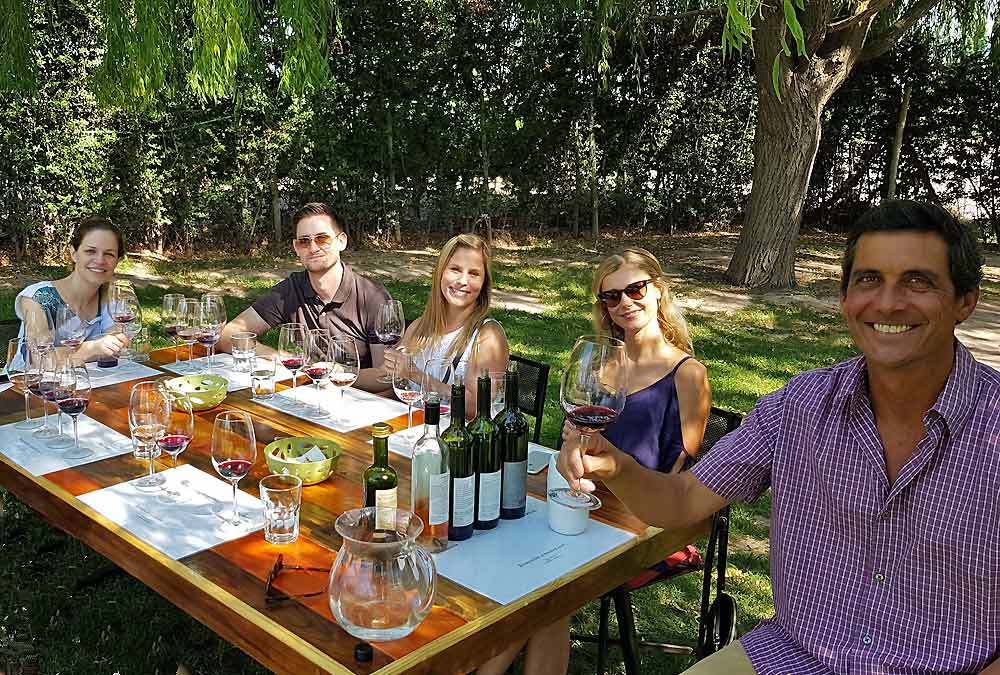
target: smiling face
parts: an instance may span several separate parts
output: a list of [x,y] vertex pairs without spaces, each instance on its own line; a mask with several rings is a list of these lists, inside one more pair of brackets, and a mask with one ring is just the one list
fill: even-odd
[[[619,302],[614,307],[605,302],[604,307],[613,322],[627,334],[634,334],[649,326],[651,321],[658,331],[657,317],[658,305],[662,295],[660,290],[654,283],[645,285],[645,295],[637,300],[622,292]],[[615,290],[621,291],[630,285],[650,279],[650,274],[636,265],[627,263],[605,276],[601,282],[600,292]]]
[[[296,225],[296,238],[293,244],[294,249],[302,265],[311,273],[322,274],[335,267],[340,259],[340,254],[347,245],[347,235],[334,225],[333,221],[327,214],[305,216]],[[317,242],[317,238],[322,240],[330,237],[323,246]],[[310,238],[306,243],[300,243],[299,238]]]
[[897,370],[907,368],[923,368],[951,362],[955,325],[969,317],[978,300],[979,290],[957,296],[950,274],[947,243],[934,232],[908,231],[877,232],[864,233],[857,242],[854,262],[846,291],[841,297],[841,307],[854,342],[865,356],[870,369]]
[[95,285],[100,285],[109,281],[113,278],[116,267],[120,259],[120,252],[118,248],[118,239],[113,232],[102,229],[94,229],[84,235],[78,248],[71,253],[75,271],[86,282]]
[[476,304],[485,278],[485,269],[483,257],[479,251],[465,246],[458,246],[448,261],[444,268],[441,279],[441,293],[446,303],[459,310],[467,309]]

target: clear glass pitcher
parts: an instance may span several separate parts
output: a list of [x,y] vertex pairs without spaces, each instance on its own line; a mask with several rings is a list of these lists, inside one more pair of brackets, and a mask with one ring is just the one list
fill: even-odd
[[436,568],[430,554],[414,542],[424,527],[422,520],[412,512],[381,507],[366,507],[345,512],[336,519],[335,527],[343,542],[331,571],[328,589],[329,603],[333,616],[349,634],[367,641],[383,641],[399,639],[409,635],[430,612],[436,590]]

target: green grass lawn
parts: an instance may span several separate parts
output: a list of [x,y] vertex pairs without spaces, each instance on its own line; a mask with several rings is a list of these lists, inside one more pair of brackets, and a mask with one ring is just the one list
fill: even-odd
[[[0,664],[13,643],[32,643],[41,657],[41,673],[120,675],[173,672],[173,658],[183,658],[195,671],[214,675],[268,672],[243,654],[128,576],[116,576],[88,586],[89,576],[106,564],[102,557],[55,530],[6,492],[0,489]],[[689,315],[697,356],[709,369],[714,405],[746,413],[760,396],[782,386],[794,373],[828,365],[853,355],[853,348],[839,317],[788,306],[757,305],[741,311]],[[590,331],[589,266],[510,264],[495,267],[498,288],[522,290],[540,298],[551,309],[542,315],[504,309],[495,313],[507,332],[512,352],[552,365],[543,426],[543,443],[554,445],[561,422],[557,395],[562,366],[576,336]],[[744,633],[773,612],[766,543],[769,534],[770,496],[766,495],[753,505],[736,505],[734,511],[729,580],[740,607],[739,630]],[[691,642],[696,631],[700,592],[700,575],[691,575],[633,594],[638,631],[674,642]],[[155,264],[155,270],[165,278],[163,286],[149,285],[140,289],[146,323],[156,324],[162,295],[170,291],[197,294],[211,287],[210,272],[220,267],[246,269],[235,281],[247,290],[246,297],[228,297],[227,306],[230,318],[250,304],[251,299],[271,285],[254,277],[254,269],[270,266],[268,258],[251,260]],[[389,281],[385,286],[404,304],[408,320],[421,312],[430,284]],[[645,673],[678,673],[690,664],[689,660],[650,652],[643,655]],[[593,673],[596,656],[595,648],[574,643],[570,673]],[[574,617],[574,631],[597,632],[597,603],[591,603]],[[0,319],[12,317],[13,291],[0,291]],[[611,672],[623,672],[617,650],[611,649]],[[679,279],[678,287],[689,289],[696,287],[690,279]],[[57,272],[57,268],[38,269],[39,279]],[[263,340],[273,344],[275,331]]]

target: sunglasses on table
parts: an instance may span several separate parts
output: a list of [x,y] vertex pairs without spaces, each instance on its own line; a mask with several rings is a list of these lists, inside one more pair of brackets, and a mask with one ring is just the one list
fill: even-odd
[[306,248],[310,246],[313,242],[321,248],[325,249],[331,246],[335,238],[340,235],[336,235],[325,233],[320,233],[313,236],[304,236],[293,239],[293,245]]
[[598,293],[596,297],[608,307],[613,307],[618,305],[621,301],[622,293],[631,299],[636,300],[642,299],[646,294],[648,285],[656,281],[652,278],[632,283],[622,289],[611,289]]
[[271,605],[288,600],[295,599],[314,597],[325,594],[325,590],[302,594],[287,594],[276,589],[273,585],[279,574],[284,570],[290,570],[309,571],[329,573],[331,569],[325,568],[296,565],[286,565],[283,561],[283,554],[279,554],[274,565],[269,573],[265,583],[265,605]]

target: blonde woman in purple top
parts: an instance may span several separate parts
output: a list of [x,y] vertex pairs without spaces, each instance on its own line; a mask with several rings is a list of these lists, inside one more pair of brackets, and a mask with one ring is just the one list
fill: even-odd
[[770,487],[772,492],[771,569],[775,616],[688,671],[697,674],[917,674],[1000,673],[1000,372],[977,361],[955,336],[955,326],[970,317],[979,300],[983,261],[973,234],[939,206],[907,201],[889,201],[861,216],[850,234],[843,260],[841,308],[851,335],[862,355],[836,365],[798,375],[781,389],[762,398],[740,428],[724,438],[690,471],[672,475],[646,470],[625,453],[602,446],[585,455],[569,447],[559,456],[559,470],[573,483],[588,477],[601,479],[639,518],[664,529],[696,523],[730,502],[754,500]]
[[[648,468],[659,471],[676,472],[695,456],[702,441],[711,406],[711,394],[705,367],[693,358],[693,347],[686,321],[674,301],[658,261],[649,251],[639,248],[629,248],[604,260],[595,271],[593,281],[595,329],[600,333],[620,339],[625,343],[628,362],[629,392],[622,415],[602,434],[594,434],[590,440],[607,452],[620,449]],[[524,675],[562,673],[566,671],[569,657],[569,616],[538,631],[527,640]],[[479,669],[479,675],[502,674],[522,648],[518,643]],[[579,448],[580,432],[567,422],[563,432],[563,448]]]

